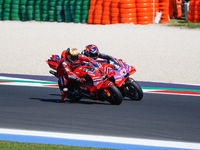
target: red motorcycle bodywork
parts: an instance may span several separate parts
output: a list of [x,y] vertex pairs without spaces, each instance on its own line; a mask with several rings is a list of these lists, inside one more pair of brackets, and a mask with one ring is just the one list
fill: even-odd
[[[81,84],[78,87],[79,90],[83,90],[88,91],[91,93],[96,95],[96,99],[97,99],[101,100],[97,97],[97,90],[101,89],[99,88],[106,89],[114,85],[114,83],[108,80],[111,77],[115,75],[115,73],[113,69],[110,67],[113,65],[109,64],[99,64],[100,66],[95,68],[95,69],[91,66],[85,66],[87,65],[80,66],[73,70],[73,72],[79,76],[81,78],[89,75],[91,77],[93,85]],[[46,61],[50,68],[54,69],[55,71],[57,68],[57,66],[59,62],[60,58],[58,55],[52,55],[52,57]],[[105,90],[105,92],[109,92],[108,90]],[[106,93],[108,94],[110,93]]]
[[[136,72],[136,69],[132,66],[130,66],[123,62],[122,59],[115,59],[115,60],[120,67],[118,68],[120,69],[114,70],[115,74],[114,77],[115,81],[114,82],[117,87],[121,87],[123,83],[128,79],[126,78],[130,78],[128,77]],[[97,61],[102,64],[107,64],[107,62],[105,61]],[[112,65],[110,64],[109,64],[107,65]]]

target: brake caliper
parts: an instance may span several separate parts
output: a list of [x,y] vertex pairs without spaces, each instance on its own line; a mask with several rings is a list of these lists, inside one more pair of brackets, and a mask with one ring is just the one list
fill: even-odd
[[110,97],[111,96],[110,92],[106,89],[105,88],[103,92],[106,96]]

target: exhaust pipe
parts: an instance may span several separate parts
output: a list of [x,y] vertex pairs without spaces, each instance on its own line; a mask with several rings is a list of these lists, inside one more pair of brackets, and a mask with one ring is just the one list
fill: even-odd
[[57,72],[56,72],[52,70],[50,70],[49,73],[55,76],[56,78],[57,76]]

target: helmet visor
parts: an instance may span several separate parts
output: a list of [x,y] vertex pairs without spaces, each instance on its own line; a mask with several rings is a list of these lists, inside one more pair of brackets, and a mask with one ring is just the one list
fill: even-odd
[[98,55],[98,53],[90,53],[90,57],[95,60],[97,59]]
[[78,59],[78,54],[74,55],[70,55],[69,58],[72,62],[76,62]]

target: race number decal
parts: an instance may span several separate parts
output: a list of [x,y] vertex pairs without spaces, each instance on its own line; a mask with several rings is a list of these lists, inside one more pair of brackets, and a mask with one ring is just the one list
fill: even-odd
[[126,74],[126,69],[124,67],[120,72],[120,73],[122,76]]

